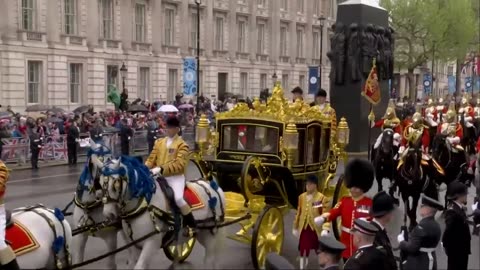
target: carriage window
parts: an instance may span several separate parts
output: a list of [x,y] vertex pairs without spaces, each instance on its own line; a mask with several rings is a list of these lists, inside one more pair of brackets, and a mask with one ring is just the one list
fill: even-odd
[[308,129],[307,143],[305,146],[306,155],[307,159],[307,164],[312,164],[319,163],[320,161],[320,149],[322,149],[326,146],[322,145],[321,146],[321,141],[326,141],[321,138],[321,127],[319,126],[310,126]]
[[223,133],[222,144],[223,150],[240,151],[245,151],[274,154],[278,153],[279,129],[253,125],[229,125],[227,126],[223,126]]
[[301,165],[305,164],[304,159],[305,161],[305,143],[306,143],[305,139],[306,135],[305,133],[305,129],[298,129],[299,139],[298,146],[297,150],[298,149],[295,159],[294,164],[297,165]]
[[320,140],[321,145],[320,148],[320,161],[323,162],[327,160],[330,150],[330,140],[331,132],[330,128],[327,128],[323,131],[325,131],[324,136],[324,138]]

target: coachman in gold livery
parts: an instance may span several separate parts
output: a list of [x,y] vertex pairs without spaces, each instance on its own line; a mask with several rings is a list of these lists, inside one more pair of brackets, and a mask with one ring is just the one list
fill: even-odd
[[4,202],[4,198],[6,190],[6,186],[9,176],[9,170],[6,166],[3,161],[0,160],[0,269],[11,270],[15,270],[20,269],[17,263],[15,254],[11,248],[7,245],[5,235],[6,225],[6,210]]

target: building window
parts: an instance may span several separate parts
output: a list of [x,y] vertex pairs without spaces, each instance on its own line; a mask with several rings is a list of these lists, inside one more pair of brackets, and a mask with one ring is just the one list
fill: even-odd
[[313,43],[313,47],[312,45],[313,51],[313,58],[315,59],[319,59],[320,57],[320,33],[317,31],[315,31],[314,30],[312,39]]
[[108,65],[107,68],[107,90],[108,92],[108,87],[109,85],[113,85],[118,88],[116,89],[119,90],[120,90],[118,86],[118,67],[114,65]]
[[38,103],[40,102],[39,97],[41,90],[41,74],[42,62],[40,61],[28,61],[28,96],[27,103]]
[[283,56],[287,56],[287,36],[288,31],[286,26],[282,26],[280,29],[280,55]]
[[239,52],[245,52],[246,50],[246,22],[242,20],[239,20],[237,24],[238,29],[238,40],[237,38],[238,43],[237,48]]
[[285,89],[289,89],[289,81],[288,74],[282,74],[282,88]]
[[175,10],[170,8],[165,9],[165,44],[169,46],[171,46],[175,45]]
[[257,0],[257,6],[262,7],[262,8],[266,7],[266,0]]
[[114,37],[114,11],[113,0],[101,0],[102,24],[102,38],[107,39],[113,39]]
[[223,50],[224,48],[224,23],[223,18],[219,17],[216,18],[215,31],[215,49],[218,50]]
[[23,30],[31,31],[35,30],[35,5],[34,0],[22,0],[22,26]]
[[192,13],[191,16],[191,22],[190,27],[191,25],[190,34],[190,45],[192,48],[196,48],[198,33],[198,14],[196,13]]
[[267,88],[267,74],[260,74],[260,89],[263,90]]
[[296,43],[297,49],[297,57],[302,58],[303,58],[304,44],[304,33],[303,29],[297,29],[297,45]]
[[300,88],[305,89],[306,78],[305,75],[299,75],[299,86]]
[[248,91],[248,73],[244,72],[241,72],[240,75],[240,93],[244,95],[247,95]]
[[259,24],[257,24],[257,53],[260,54],[264,54],[265,52],[265,24],[261,23]]
[[82,64],[73,64],[73,63],[69,65],[69,95],[70,103],[80,103],[80,98],[82,74]]
[[150,88],[150,68],[146,67],[140,67],[139,72],[139,82],[138,93],[137,97],[143,99],[141,100],[146,100],[149,98]]
[[146,20],[146,9],[144,4],[140,4],[138,2],[135,6],[135,40],[138,42],[145,42],[146,30],[145,24]]
[[177,69],[169,69],[168,72],[168,94],[167,94],[169,102],[170,101],[172,101],[175,95],[178,90],[177,88],[178,78],[178,73]]
[[454,67],[450,65],[447,67],[447,74],[448,76],[452,76],[454,72]]
[[281,2],[281,8],[284,12],[285,11],[288,9],[288,0],[280,0]]
[[297,12],[302,13],[304,13],[304,0],[297,0]]
[[64,27],[65,34],[72,35],[76,34],[76,0],[65,0],[64,3],[65,23]]

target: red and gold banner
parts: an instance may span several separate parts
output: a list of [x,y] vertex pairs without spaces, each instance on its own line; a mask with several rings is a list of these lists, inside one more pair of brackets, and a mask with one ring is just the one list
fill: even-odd
[[381,99],[380,87],[379,84],[378,79],[377,68],[374,60],[372,68],[366,81],[363,89],[362,94],[371,104],[375,105],[379,103]]

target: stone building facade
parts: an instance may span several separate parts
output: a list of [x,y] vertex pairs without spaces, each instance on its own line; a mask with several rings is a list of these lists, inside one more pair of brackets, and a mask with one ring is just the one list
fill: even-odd
[[[197,11],[195,0],[0,0],[0,105],[11,105],[14,110],[21,110],[32,104],[43,104],[72,109],[82,104],[92,104],[99,110],[111,105],[106,100],[107,84],[114,83],[121,89],[122,78],[118,70],[124,62],[128,70],[125,80],[130,100],[139,97],[143,99],[168,101],[173,100],[175,94],[182,91],[183,58],[195,56]],[[258,96],[260,89],[270,88],[274,72],[287,90],[299,85],[307,90],[308,65],[320,65],[320,32],[323,28],[323,88],[328,89],[328,60],[325,56],[329,46],[329,36],[336,12],[336,0],[202,0],[200,11],[200,35],[201,57],[200,91],[204,96],[215,99],[221,98],[226,92],[248,96]],[[322,29],[319,20],[321,15],[327,18]]]

